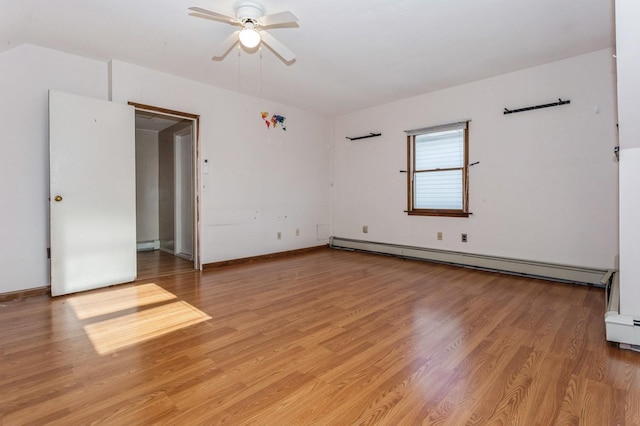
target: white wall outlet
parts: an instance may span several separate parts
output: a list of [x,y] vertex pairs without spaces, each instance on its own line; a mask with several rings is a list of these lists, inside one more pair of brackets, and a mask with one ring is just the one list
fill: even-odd
[[296,230],[295,235],[298,236],[300,235],[300,231],[299,228],[296,228]]
[[464,233],[462,234],[461,235],[461,242],[466,243],[467,241],[467,235],[468,234]]
[[367,225],[363,225],[362,230],[363,233],[368,233],[368,227]]
[[281,240],[282,236],[281,232],[278,232],[277,235],[277,239],[280,240]]
[[437,232],[437,240],[442,240],[443,238],[443,233],[441,232]]

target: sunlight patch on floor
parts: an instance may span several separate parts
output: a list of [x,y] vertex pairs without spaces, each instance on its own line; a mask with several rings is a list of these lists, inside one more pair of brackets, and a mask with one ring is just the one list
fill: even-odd
[[79,320],[85,323],[83,328],[98,354],[106,355],[131,346],[145,342],[164,335],[210,319],[211,317],[184,301],[178,301],[177,296],[153,283],[118,287],[71,296],[67,300]]
[[170,303],[133,313],[86,325],[84,329],[97,352],[101,355],[106,355],[130,346],[138,344],[207,320],[212,318],[183,300]]
[[147,284],[112,288],[102,291],[95,291],[70,297],[67,300],[73,308],[78,319],[83,320],[110,314],[122,311],[129,309],[161,303],[177,299],[176,296],[153,283]]

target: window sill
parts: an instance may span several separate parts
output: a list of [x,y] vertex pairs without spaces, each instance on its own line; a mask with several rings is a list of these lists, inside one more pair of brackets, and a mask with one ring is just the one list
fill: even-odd
[[472,213],[468,212],[454,211],[432,210],[413,210],[411,211],[407,211],[407,214],[411,216],[429,216],[450,217],[469,217]]

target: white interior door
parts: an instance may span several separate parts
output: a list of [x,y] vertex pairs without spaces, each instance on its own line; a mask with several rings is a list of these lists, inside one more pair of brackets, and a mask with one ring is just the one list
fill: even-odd
[[134,107],[60,92],[49,91],[50,159],[50,216],[51,258],[51,294],[55,296],[133,281],[136,275],[135,149],[135,138]]

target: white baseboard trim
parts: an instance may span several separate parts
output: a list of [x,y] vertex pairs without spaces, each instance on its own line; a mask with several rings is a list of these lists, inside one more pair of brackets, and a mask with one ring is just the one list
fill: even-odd
[[605,287],[603,280],[609,270],[593,268],[572,266],[483,255],[418,247],[366,241],[349,239],[338,237],[331,237],[331,248],[352,250],[391,255],[405,258],[418,259],[442,263],[453,264],[461,266],[527,276],[565,282],[591,285],[601,287]]
[[192,261],[193,261],[193,256],[189,254],[183,253],[178,253],[174,255],[178,257],[179,257],[185,260]]
[[159,250],[166,253],[173,255],[175,255],[175,252],[171,249],[164,247],[159,247]]

